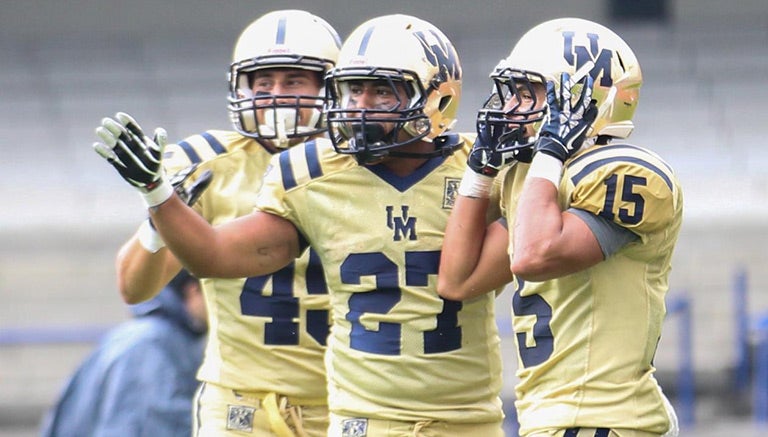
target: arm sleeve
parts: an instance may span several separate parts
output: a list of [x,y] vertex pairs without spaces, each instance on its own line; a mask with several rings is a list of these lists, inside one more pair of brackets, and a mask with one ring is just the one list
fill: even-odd
[[640,239],[637,235],[613,222],[584,210],[575,208],[571,208],[567,211],[575,215],[585,222],[597,239],[605,258],[609,257],[615,253],[627,244]]

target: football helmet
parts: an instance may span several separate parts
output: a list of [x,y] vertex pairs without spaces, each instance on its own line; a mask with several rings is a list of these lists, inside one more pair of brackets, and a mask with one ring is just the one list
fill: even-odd
[[[243,135],[263,141],[268,141],[276,147],[284,148],[289,146],[289,139],[306,137],[319,134],[325,131],[322,113],[325,102],[325,92],[322,88],[317,95],[297,95],[254,93],[252,89],[253,73],[257,70],[271,68],[296,68],[316,71],[322,81],[325,74],[335,64],[341,44],[338,34],[326,21],[305,11],[297,10],[281,10],[268,13],[257,19],[243,30],[235,45],[228,77],[229,83],[228,112],[235,129]],[[310,110],[311,116],[301,117],[301,109]]]
[[[365,22],[354,30],[342,46],[337,65],[326,76],[326,88],[328,95],[326,114],[330,137],[337,152],[355,155],[360,163],[374,162],[387,155],[414,158],[424,158],[448,154],[453,150],[442,146],[451,142],[433,141],[451,128],[455,123],[461,92],[462,69],[454,46],[440,30],[426,21],[407,15],[396,14],[378,17]],[[391,105],[377,105],[373,108],[357,107],[354,89],[362,83],[374,84],[379,90],[376,95],[394,96],[395,102]],[[435,143],[435,151],[430,153],[411,153],[395,149],[420,140]]]
[[[546,98],[543,102],[537,101],[534,85],[553,81],[556,87],[560,86],[561,73],[566,72],[576,82],[588,74],[594,81],[592,97],[596,102],[598,113],[596,120],[586,134],[586,138],[591,139],[600,136],[615,138],[628,138],[634,127],[632,121],[639,97],[639,90],[642,84],[642,74],[637,58],[629,46],[616,33],[601,25],[587,20],[575,18],[561,18],[545,22],[534,27],[522,36],[509,55],[498,64],[490,76],[494,83],[494,88],[484,106],[477,114],[477,129],[502,130],[497,148],[498,152],[513,152],[530,160],[532,146],[537,137],[544,119],[547,115]],[[532,104],[520,105],[526,96],[534,99]],[[533,129],[526,133],[525,125],[532,125]],[[577,89],[572,95],[576,98],[581,94]],[[531,138],[530,131],[535,132]]]

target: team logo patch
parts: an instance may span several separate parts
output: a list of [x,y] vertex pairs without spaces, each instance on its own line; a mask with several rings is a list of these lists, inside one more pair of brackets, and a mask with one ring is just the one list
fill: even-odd
[[400,241],[404,238],[410,240],[417,240],[416,228],[417,218],[409,215],[410,208],[406,205],[402,205],[400,209],[400,217],[396,216],[394,206],[386,206],[387,218],[387,226],[394,231],[393,237],[393,241]]
[[361,418],[357,418],[353,419],[346,419],[342,421],[342,437],[363,437],[367,436],[367,419]]
[[446,178],[445,181],[443,201],[443,209],[452,209],[455,203],[456,198],[458,194],[458,190],[461,179],[457,178]]
[[236,405],[228,405],[227,430],[234,430],[239,431],[252,432],[253,428],[253,423],[255,408],[246,406]]

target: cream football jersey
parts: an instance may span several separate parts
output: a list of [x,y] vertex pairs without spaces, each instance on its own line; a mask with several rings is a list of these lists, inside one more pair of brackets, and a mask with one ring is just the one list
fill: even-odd
[[[198,374],[200,380],[238,390],[253,392],[274,392],[298,399],[322,402],[327,398],[325,371],[323,357],[329,329],[329,301],[323,272],[315,252],[308,250],[289,266],[271,275],[238,279],[203,279],[201,283],[207,304],[209,324],[209,337],[203,362]],[[164,159],[174,167],[167,170],[171,173],[192,163],[200,163],[192,179],[208,169],[213,172],[213,180],[193,207],[210,223],[216,225],[252,212],[257,192],[262,183],[262,178],[272,155],[256,141],[231,131],[209,131],[204,134],[193,136],[169,148]]]
[[463,302],[443,300],[436,292],[436,278],[445,228],[465,166],[471,138],[453,134],[452,139],[465,145],[449,157],[433,158],[407,177],[398,177],[381,165],[361,166],[352,156],[335,153],[329,142],[317,142],[293,148],[274,158],[257,201],[257,208],[289,219],[319,256],[325,269],[331,302],[333,320],[326,361],[329,378],[329,408],[336,414],[394,420],[440,420],[460,422],[500,421],[502,414],[498,397],[501,384],[499,340],[494,315],[494,293]]
[[[653,360],[665,315],[665,304],[672,253],[681,226],[683,201],[681,188],[671,168],[654,153],[632,145],[614,144],[589,148],[566,162],[559,188],[559,202],[562,210],[581,209],[634,232],[639,237],[591,268],[550,281],[528,282],[517,280],[512,303],[513,326],[519,353],[516,393],[521,435],[556,427],[593,426],[633,429],[662,434],[669,426],[663,398],[654,376]],[[518,166],[508,173],[504,192],[511,239],[514,231],[514,213],[527,166]]]

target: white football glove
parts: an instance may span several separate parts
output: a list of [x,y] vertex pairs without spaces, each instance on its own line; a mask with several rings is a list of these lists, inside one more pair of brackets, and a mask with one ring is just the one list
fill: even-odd
[[165,179],[162,163],[162,155],[167,142],[167,135],[165,130],[159,127],[155,130],[153,139],[146,136],[136,121],[126,113],[118,112],[114,119],[103,118],[101,125],[94,130],[101,141],[93,144],[94,150],[111,164],[126,181],[138,189],[148,207],[154,207],[166,201],[174,192],[172,185]]

